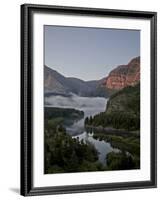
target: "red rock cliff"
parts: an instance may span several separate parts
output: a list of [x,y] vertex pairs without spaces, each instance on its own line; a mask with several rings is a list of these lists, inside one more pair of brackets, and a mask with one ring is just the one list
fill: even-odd
[[140,57],[137,57],[133,59],[126,65],[121,65],[116,68],[110,72],[110,73],[105,82],[106,87],[110,89],[121,89],[128,86],[132,86],[134,85],[140,81]]

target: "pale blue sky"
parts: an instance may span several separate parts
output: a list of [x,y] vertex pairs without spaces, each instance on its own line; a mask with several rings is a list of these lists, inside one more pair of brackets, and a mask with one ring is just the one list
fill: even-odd
[[140,31],[136,30],[124,30],[114,29],[92,28],[69,27],[57,26],[49,26],[45,25],[44,30],[45,58],[45,63],[48,67],[52,68],[65,76],[70,77],[74,77],[79,78],[85,80],[95,80],[100,79],[108,75],[108,73],[118,65],[127,64],[131,59],[140,55]]

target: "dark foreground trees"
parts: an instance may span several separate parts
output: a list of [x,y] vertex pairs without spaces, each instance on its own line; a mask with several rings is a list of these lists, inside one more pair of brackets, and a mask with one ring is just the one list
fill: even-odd
[[135,163],[132,157],[132,156],[125,152],[121,152],[115,153],[117,152],[112,152],[108,154],[107,154],[106,158],[107,162],[108,170],[122,170],[135,169]]
[[45,173],[52,173],[71,172],[92,171],[98,171],[100,167],[100,163],[97,162],[98,158],[98,153],[94,146],[90,143],[86,144],[83,140],[79,142],[79,139],[74,138],[74,139],[69,135],[66,132],[62,125],[53,123],[53,127],[51,129],[51,122],[49,127],[47,122],[46,121],[45,128],[46,126],[45,133],[45,167]]

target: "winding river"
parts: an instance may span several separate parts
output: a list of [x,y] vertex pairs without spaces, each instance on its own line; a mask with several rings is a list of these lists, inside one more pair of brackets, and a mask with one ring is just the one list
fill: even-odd
[[74,95],[69,96],[71,97],[58,96],[54,96],[46,97],[45,99],[45,103],[51,105],[49,106],[64,108],[73,108],[84,111],[84,118],[78,121],[74,122],[74,124],[66,127],[67,133],[71,135],[74,138],[79,138],[79,140],[84,140],[84,142],[89,142],[93,144],[98,151],[99,153],[99,161],[104,165],[106,162],[106,156],[108,152],[115,151],[115,152],[119,151],[118,149],[114,149],[110,144],[110,143],[103,141],[105,140],[100,141],[96,139],[93,138],[93,133],[87,133],[84,127],[84,121],[87,116],[93,116],[98,113],[105,111],[107,102],[108,99],[101,97],[81,97]]

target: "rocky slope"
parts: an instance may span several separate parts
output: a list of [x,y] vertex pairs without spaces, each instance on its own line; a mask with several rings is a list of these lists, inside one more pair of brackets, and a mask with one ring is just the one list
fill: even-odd
[[137,57],[133,59],[126,65],[121,65],[116,68],[115,69],[111,71],[109,75],[105,81],[104,85],[109,89],[114,89],[118,90],[124,88],[128,86],[133,86],[137,84],[140,80],[140,57]]
[[118,91],[110,97],[108,101],[107,100],[107,104],[105,112],[100,113],[96,115],[89,120],[85,119],[85,124],[88,125],[95,127],[100,127],[98,126],[105,127],[110,127],[118,129],[131,130],[131,131],[140,129],[140,85],[139,83],[134,86],[129,86],[123,89]]

